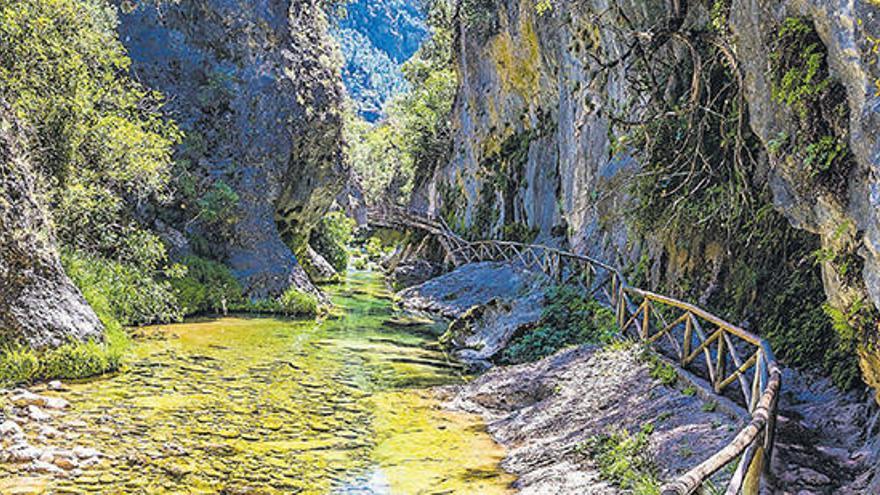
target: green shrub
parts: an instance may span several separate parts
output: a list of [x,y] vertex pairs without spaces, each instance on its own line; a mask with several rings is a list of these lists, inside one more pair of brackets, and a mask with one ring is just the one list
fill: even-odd
[[282,313],[289,315],[317,315],[319,308],[318,302],[316,297],[295,288],[291,288],[286,291],[277,299]]
[[270,298],[250,300],[234,305],[231,309],[238,311],[261,313],[281,314],[291,316],[315,316],[324,311],[317,298],[310,294],[293,287],[285,291],[282,295],[276,298]]
[[348,245],[352,240],[355,224],[354,220],[349,219],[341,210],[327,214],[318,226],[312,233],[310,239],[310,245],[330,263],[337,272],[344,272],[347,268],[349,258]]
[[538,360],[566,346],[587,343],[602,343],[610,341],[612,337],[618,333],[613,313],[594,300],[585,300],[580,289],[570,286],[557,286],[547,291],[545,298],[545,306],[540,320],[536,328],[516,336],[502,354],[502,361],[508,363],[520,363]]
[[114,256],[124,248],[126,238],[138,226],[132,215],[135,205],[164,194],[170,178],[173,146],[179,141],[180,134],[175,124],[162,116],[162,95],[143,87],[129,76],[130,61],[116,31],[117,18],[114,7],[104,0],[0,0],[0,97],[10,103],[18,116],[34,131],[29,142],[29,154],[51,187],[53,216],[59,238],[70,247]]
[[41,380],[64,379],[81,379],[116,371],[121,368],[123,357],[130,344],[129,338],[122,328],[117,325],[112,325],[107,328],[104,342],[89,341],[83,342],[71,342],[54,349],[38,351],[16,344],[11,345],[0,351],[0,387],[11,387]]
[[39,360],[34,352],[27,348],[16,346],[10,346],[0,352],[0,387],[10,387],[24,383],[28,383],[34,380],[39,376],[40,370],[40,364]]
[[62,260],[66,273],[80,289],[87,300],[105,324],[116,322],[124,326],[179,321],[182,316],[171,285],[168,281],[157,280],[158,274],[149,272],[141,266],[119,262],[79,252],[65,251],[62,255]]
[[597,463],[602,477],[626,490],[630,490],[635,495],[660,495],[660,481],[658,475],[658,470],[650,454],[650,436],[653,432],[653,425],[645,424],[638,433],[632,434],[625,430],[621,430],[608,435],[598,435],[591,438],[580,450],[585,451]]
[[381,239],[376,236],[371,236],[365,244],[365,248],[368,258],[373,261],[380,261],[387,251],[384,247]]
[[670,386],[674,385],[678,380],[678,374],[675,368],[658,357],[652,354],[650,354],[649,360],[651,367],[648,374],[654,379],[659,381],[662,385]]
[[171,280],[182,313],[186,315],[203,312],[221,312],[243,301],[241,285],[226,266],[221,263],[195,256],[188,256],[181,261],[187,270],[185,275]]

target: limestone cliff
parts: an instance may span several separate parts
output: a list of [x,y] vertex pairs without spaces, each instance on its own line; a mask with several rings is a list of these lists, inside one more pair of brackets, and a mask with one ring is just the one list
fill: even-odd
[[0,341],[23,341],[35,348],[55,347],[72,340],[103,339],[103,326],[78,290],[63,271],[51,225],[37,183],[38,176],[29,163],[22,144],[22,133],[8,107],[0,100],[0,233],[0,299]]
[[[744,100],[740,114],[746,116],[759,145],[749,149],[756,164],[752,185],[768,191],[769,203],[802,234],[802,249],[818,249],[825,295],[838,312],[837,327],[857,327],[864,380],[876,388],[880,385],[880,359],[872,341],[879,335],[874,307],[880,307],[880,170],[880,24],[880,5],[871,1],[797,0],[710,2],[668,2],[663,0],[608,2],[604,0],[544,2],[526,0],[460,0],[457,7],[455,58],[461,80],[452,118],[454,128],[452,160],[418,188],[416,203],[444,216],[453,227],[477,237],[486,235],[528,238],[565,245],[632,269],[647,256],[654,279],[681,277],[681,272],[691,272],[690,294],[711,294],[719,286],[736,287],[735,274],[718,274],[721,265],[731,265],[730,238],[709,233],[698,241],[664,238],[662,227],[652,235],[636,232],[629,212],[635,208],[632,185],[644,170],[640,147],[626,145],[626,123],[650,117],[646,92],[635,85],[633,73],[640,69],[633,52],[650,51],[649,62],[667,71],[658,94],[687,93],[693,61],[686,42],[674,43],[668,39],[723,39],[724,62],[740,79]],[[802,47],[817,55],[804,78],[825,90],[825,101],[803,110],[779,96],[779,65],[788,60],[779,45],[788,19],[799,19],[798,32],[807,39]],[[807,129],[817,132],[814,142],[802,138]],[[817,155],[828,161],[825,169],[816,169]],[[748,297],[772,298],[777,294],[753,294]],[[827,81],[814,74],[827,70]]]
[[176,223],[190,235],[207,237],[216,256],[225,258],[251,298],[277,294],[292,284],[310,291],[314,289],[293,254],[318,219],[326,212],[347,179],[348,171],[342,158],[340,105],[342,93],[335,54],[327,41],[326,22],[320,2],[309,0],[252,0],[241,2],[185,0],[172,2],[122,2],[119,33],[132,58],[132,72],[146,85],[162,92],[170,102],[166,108],[187,135],[178,157],[196,176],[196,182],[222,181],[234,190],[239,200],[230,230],[218,243],[213,227],[198,221]]

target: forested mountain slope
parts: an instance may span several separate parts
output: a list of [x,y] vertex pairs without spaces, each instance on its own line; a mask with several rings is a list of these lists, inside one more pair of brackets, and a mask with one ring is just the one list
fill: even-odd
[[343,67],[343,80],[359,114],[368,121],[375,122],[383,115],[383,105],[393,96],[406,90],[408,86],[400,68],[418,49],[428,35],[423,6],[419,0],[356,0],[340,4],[336,9],[335,24],[331,31],[339,45],[345,60]]

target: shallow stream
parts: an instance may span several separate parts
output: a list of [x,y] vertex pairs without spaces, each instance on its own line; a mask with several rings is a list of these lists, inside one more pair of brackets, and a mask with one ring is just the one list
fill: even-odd
[[462,381],[460,373],[437,352],[424,348],[435,336],[430,327],[402,327],[388,324],[396,317],[389,296],[377,275],[357,271],[343,284],[329,288],[340,315],[320,322],[242,317],[205,320],[151,328],[134,345],[126,373],[70,386],[70,391],[58,393],[73,405],[57,422],[74,432],[72,438],[50,442],[91,446],[113,457],[74,479],[49,481],[48,493],[170,493],[437,494],[506,494],[512,479],[498,468],[503,452],[485,432],[478,417],[445,411],[427,388]]

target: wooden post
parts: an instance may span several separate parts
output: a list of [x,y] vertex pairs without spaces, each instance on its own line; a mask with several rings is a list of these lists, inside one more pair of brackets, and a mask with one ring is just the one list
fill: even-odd
[[[764,448],[758,445],[747,470],[742,488],[743,495],[759,495],[762,475],[764,468]],[[761,435],[755,441],[760,444]]]
[[644,302],[643,319],[643,323],[641,331],[642,340],[647,340],[649,333],[649,328],[650,300],[646,298]]
[[692,320],[693,316],[688,311],[685,321],[685,328],[683,346],[682,353],[680,357],[680,363],[684,368],[686,359],[690,355],[691,349],[692,333],[693,329]]
[[713,386],[716,393],[720,393],[721,389],[721,384],[723,383],[725,376],[725,369],[726,357],[724,353],[725,349],[725,339],[719,337],[716,358],[715,380]]

